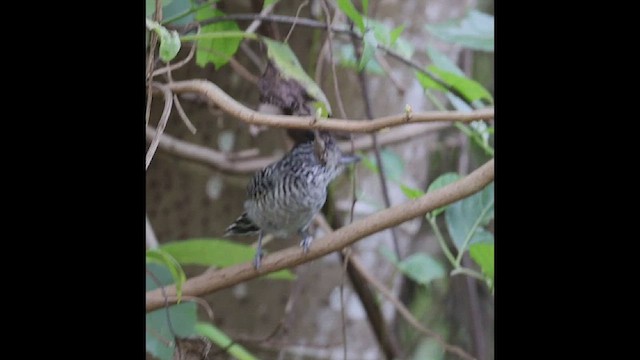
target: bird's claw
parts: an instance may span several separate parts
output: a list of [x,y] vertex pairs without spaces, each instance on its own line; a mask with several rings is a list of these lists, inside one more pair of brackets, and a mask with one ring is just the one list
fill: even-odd
[[301,240],[300,245],[303,249],[304,254],[308,253],[310,246],[313,240],[313,237],[309,235],[307,235]]
[[261,265],[261,260],[263,256],[263,255],[262,251],[257,251],[253,261],[253,265],[255,269],[255,270],[259,270],[259,269]]

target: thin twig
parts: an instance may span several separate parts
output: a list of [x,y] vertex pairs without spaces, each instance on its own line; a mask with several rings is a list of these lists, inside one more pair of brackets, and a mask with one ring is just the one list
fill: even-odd
[[[296,12],[295,19],[297,19],[299,18],[299,14],[303,7],[307,6],[309,2],[310,1],[306,0],[301,4],[299,5]],[[294,22],[291,26],[283,42],[286,43],[288,43],[288,41],[295,27],[296,23],[295,20]]]
[[[347,272],[348,261],[348,257],[343,257],[342,266],[340,288],[339,286],[340,292],[341,318],[341,325],[343,341],[343,356],[344,360],[347,360],[347,352],[348,354],[347,343],[348,345],[346,330],[346,319],[344,299],[344,295],[345,275]],[[343,251],[345,253],[350,254],[350,248],[346,247]]]
[[[377,137],[376,133],[372,133],[371,136],[376,164],[378,169],[378,173],[382,190],[383,200],[386,208],[389,208],[391,205],[384,167],[381,157],[379,148],[377,144]],[[367,83],[367,78],[366,71],[363,70],[358,72],[358,77],[362,95],[366,117],[370,120],[374,118]],[[402,257],[399,247],[397,235],[394,226],[390,229],[394,249],[397,259],[401,261]],[[354,37],[352,37],[352,43],[356,57],[356,62],[359,63],[362,57],[362,51],[357,45]]]
[[[263,21],[290,24],[294,24],[295,23],[301,26],[314,28],[327,29],[327,24],[316,20],[305,18],[296,18],[292,16],[280,15],[275,14],[271,15],[263,14],[264,11],[259,14],[253,13],[246,13],[230,14],[225,16],[217,17],[205,20],[199,23],[202,26],[224,21],[235,21],[250,20],[257,21],[260,23]],[[348,34],[352,32],[351,30],[345,27],[332,27],[331,30],[336,33],[341,33]],[[187,25],[186,30],[191,31],[193,25]],[[247,30],[251,29],[250,25]]]
[[[280,159],[279,155],[265,156],[259,156],[259,150],[255,148],[242,150],[234,153],[226,153],[178,139],[163,132],[160,138],[158,150],[177,157],[204,165],[228,174],[251,174]],[[381,134],[378,138],[378,145],[382,146],[405,141],[450,127],[450,124],[427,124],[417,129],[412,126],[397,128]],[[373,146],[370,136],[362,136],[354,139],[352,149],[350,140],[337,142],[343,152],[354,152],[358,150],[368,150]],[[151,127],[146,127],[146,136],[148,143],[153,140],[157,131]],[[352,203],[351,217],[350,224],[353,220],[353,200]],[[434,143],[427,146],[436,146]],[[355,195],[355,189],[352,190]]]
[[[191,44],[191,47],[189,52],[186,58],[176,63],[167,65],[167,66],[156,70],[152,73],[152,77],[154,77],[163,74],[167,72],[176,70],[182,67],[188,63],[193,57],[195,53],[196,48],[195,44]],[[198,27],[198,32],[199,34],[200,30]]]
[[147,169],[154,155],[160,140],[160,136],[163,133],[169,118],[171,112],[173,101],[173,97],[171,91],[165,86],[159,83],[153,82],[152,87],[158,88],[163,93],[165,102],[163,112],[158,123],[156,136],[152,141],[146,155],[146,159],[145,170]]
[[[342,99],[341,93],[338,84],[337,76],[336,72],[335,63],[333,57],[333,41],[332,43],[333,32],[329,31],[327,35],[328,48],[329,56],[329,62],[332,74],[334,90],[337,102],[341,117],[347,118],[347,116]],[[326,0],[322,0],[321,5],[325,14],[327,26],[329,29],[330,25],[330,15]],[[335,14],[333,20],[335,22]]]
[[[239,156],[227,155],[209,148],[190,143],[173,137],[167,134],[162,134],[159,138],[158,148],[165,152],[209,166],[224,173],[231,174],[251,174],[280,159],[281,156],[274,156],[256,157],[248,159],[233,160]],[[152,141],[156,138],[158,131],[149,126],[146,129],[146,137],[148,141]]]
[[376,51],[374,55],[376,60],[380,65],[388,79],[389,79],[396,89],[399,95],[405,95],[406,90],[402,84],[393,76],[392,71],[390,66],[384,57]]
[[[305,255],[297,245],[267,255],[263,258],[260,271],[256,271],[251,262],[231,266],[204,273],[189,279],[183,284],[182,290],[184,295],[198,296],[216,291],[279,270],[296,266],[313,260],[346,247],[370,235],[407,221],[471,195],[481,190],[494,179],[494,161],[493,158],[464,178],[415,199],[375,213],[315,240],[313,245]],[[146,310],[151,311],[161,307],[163,303],[163,298],[160,290],[156,289],[146,293]],[[171,295],[175,295],[175,285],[169,285],[167,290]]]
[[490,107],[467,112],[455,111],[435,111],[412,113],[409,118],[405,112],[399,114],[382,117],[367,121],[331,118],[320,121],[313,121],[315,116],[272,115],[257,112],[241,104],[213,83],[207,80],[195,79],[191,80],[179,81],[166,85],[172,92],[179,93],[197,92],[201,94],[220,107],[220,109],[232,116],[251,124],[294,129],[314,129],[331,131],[354,132],[367,133],[391,127],[413,123],[447,121],[457,121],[468,122],[476,120],[485,120],[494,118],[494,109]]
[[[196,134],[197,130],[184,111],[180,102],[177,95],[173,93],[173,100],[175,104],[175,107],[180,117],[185,125],[192,134]],[[172,74],[172,70],[170,69],[166,73],[166,77],[169,84],[173,82]]]
[[[263,19],[255,17],[257,18],[250,19],[254,21],[249,25],[245,31],[249,33],[254,33],[261,24]],[[266,17],[270,16],[268,14],[272,12],[277,2],[275,2],[266,7],[260,12],[259,17]],[[206,21],[202,22],[200,23],[202,24],[209,23]]]
[[257,85],[259,80],[259,77],[254,75],[245,67],[238,61],[233,57],[229,58],[229,63],[233,70],[240,76],[247,81],[255,85]]

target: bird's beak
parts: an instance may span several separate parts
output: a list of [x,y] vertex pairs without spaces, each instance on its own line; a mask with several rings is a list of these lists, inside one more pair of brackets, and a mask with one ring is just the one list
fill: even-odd
[[355,155],[344,155],[340,158],[339,162],[340,164],[345,165],[357,162],[361,160],[361,159],[359,156]]

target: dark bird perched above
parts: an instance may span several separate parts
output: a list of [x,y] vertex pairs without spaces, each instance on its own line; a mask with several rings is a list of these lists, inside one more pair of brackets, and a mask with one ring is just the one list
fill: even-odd
[[360,157],[342,154],[332,135],[322,131],[315,140],[299,143],[280,160],[257,172],[247,186],[247,199],[244,203],[245,212],[225,230],[225,236],[259,234],[257,249],[253,264],[257,270],[260,266],[262,254],[262,238],[265,233],[270,233],[277,237],[285,238],[297,232],[302,238],[300,244],[306,254],[314,238],[307,231],[313,218],[320,210],[326,201],[327,185],[344,170],[345,165],[358,161]]

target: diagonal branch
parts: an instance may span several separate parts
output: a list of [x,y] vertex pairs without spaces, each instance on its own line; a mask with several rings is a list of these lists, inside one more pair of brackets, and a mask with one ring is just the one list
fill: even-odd
[[193,79],[165,84],[166,87],[175,93],[185,93],[194,92],[202,94],[229,114],[249,124],[296,129],[312,129],[349,132],[368,133],[387,128],[412,123],[447,121],[452,122],[457,121],[468,122],[478,120],[494,119],[494,109],[490,107],[469,112],[451,111],[435,111],[416,113],[405,113],[377,118],[370,121],[331,118],[318,121],[312,116],[271,115],[257,112],[243,105],[234,99],[221,89],[210,81],[199,79]]
[[[296,266],[313,260],[343,248],[372,234],[410,220],[418,216],[422,216],[428,212],[466,197],[482,189],[494,179],[494,160],[492,159],[464,178],[437,190],[426,194],[417,199],[383,210],[364,218],[316,240],[307,254],[303,254],[297,245],[265,256],[259,272],[255,270],[252,264],[248,262],[201,274],[186,281],[183,285],[183,294],[191,296],[198,296],[214,292],[257,277],[279,270]],[[159,308],[165,303],[160,289],[155,289],[146,293],[146,310],[151,311]],[[166,288],[167,295],[175,295],[175,286],[171,285]]]

